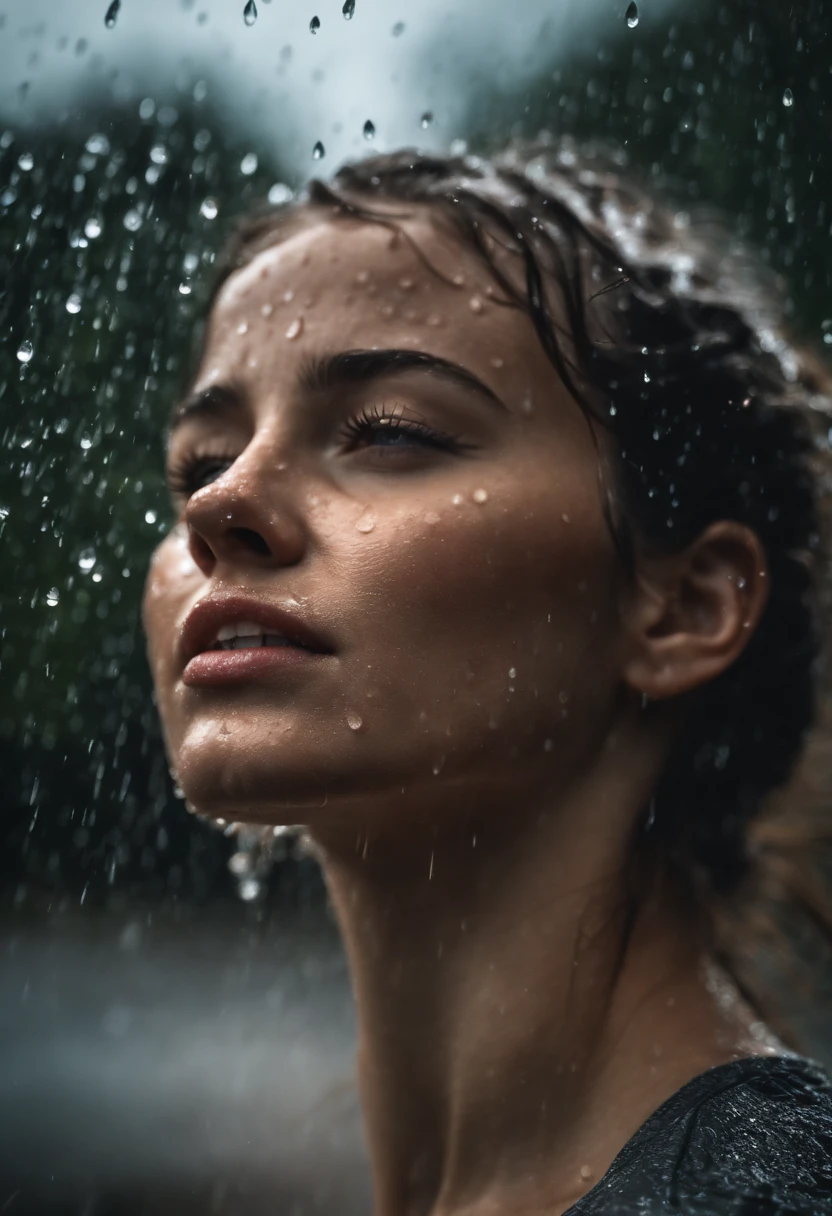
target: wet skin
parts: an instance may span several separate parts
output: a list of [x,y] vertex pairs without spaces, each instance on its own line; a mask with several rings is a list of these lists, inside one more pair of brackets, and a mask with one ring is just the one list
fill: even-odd
[[[585,419],[559,382],[525,314],[500,304],[486,268],[423,215],[405,228],[443,277],[428,270],[410,243],[379,226],[342,220],[310,222],[227,281],[214,310],[194,393],[215,389],[213,408],[184,412],[171,437],[167,464],[175,480],[192,464],[176,497],[181,523],[156,552],[147,586],[145,614],[154,677],[171,761],[186,795],[204,814],[271,822],[333,817],[339,801],[360,798],[363,816],[388,816],[391,792],[419,791],[420,800],[463,802],[469,794],[566,782],[598,747],[621,690],[622,648],[615,591],[619,574],[598,491],[598,452]],[[275,665],[232,684],[188,684],[180,639],[183,621],[193,604],[212,593],[243,593],[287,608],[325,634],[332,652]],[[416,366],[392,371],[382,358],[336,362],[344,352],[421,351],[460,370]]]

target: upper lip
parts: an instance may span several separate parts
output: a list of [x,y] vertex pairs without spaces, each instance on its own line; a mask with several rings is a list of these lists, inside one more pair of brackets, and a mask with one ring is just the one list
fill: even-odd
[[204,597],[191,608],[184,621],[181,634],[181,645],[186,661],[210,648],[215,641],[219,630],[224,626],[246,621],[263,626],[264,631],[282,635],[294,642],[318,653],[332,653],[332,647],[324,636],[294,611],[282,606],[240,594]]

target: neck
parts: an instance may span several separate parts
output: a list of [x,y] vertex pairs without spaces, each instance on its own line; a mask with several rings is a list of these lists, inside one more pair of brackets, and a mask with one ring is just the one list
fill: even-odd
[[346,843],[338,830],[316,832],[330,889],[350,959],[359,1013],[359,1071],[379,1216],[562,1212],[597,1181],[628,1138],[663,1100],[703,1069],[749,1052],[740,1014],[726,1015],[703,982],[704,960],[684,910],[675,904],[670,883],[656,882],[636,899],[631,892],[632,828],[655,780],[649,765],[634,761],[631,806],[621,813],[622,773],[598,765],[592,779],[555,798],[543,790],[530,795],[520,814],[516,796],[488,794],[488,813],[447,810],[454,829],[414,828],[405,856],[371,829]]

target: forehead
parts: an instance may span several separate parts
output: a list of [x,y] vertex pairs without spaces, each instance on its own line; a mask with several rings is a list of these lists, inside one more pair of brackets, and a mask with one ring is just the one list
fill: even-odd
[[[308,215],[301,218],[301,226],[258,254],[222,286],[209,322],[208,343],[213,355],[239,347],[239,334],[247,334],[249,344],[268,329],[285,354],[313,345],[322,349],[382,346],[426,348],[450,358],[526,366],[538,376],[554,375],[526,312],[507,303],[487,264],[450,229],[422,209],[386,224],[349,218]],[[285,336],[300,328],[304,340],[286,347]]]

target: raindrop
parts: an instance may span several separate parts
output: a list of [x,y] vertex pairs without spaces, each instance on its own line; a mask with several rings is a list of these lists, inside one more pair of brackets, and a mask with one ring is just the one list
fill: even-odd
[[256,170],[258,166],[258,158],[255,153],[251,152],[245,155],[242,160],[240,166],[241,173],[246,176],[251,176]]
[[157,519],[157,514],[154,510],[149,510],[145,512],[145,522],[149,524],[154,524]]
[[293,340],[299,337],[303,330],[303,318],[299,317],[293,320],[285,332],[285,337],[289,340]]
[[309,28],[311,34],[316,35],[320,28],[321,24],[319,17],[317,15],[312,17]]
[[29,152],[25,152],[18,158],[18,165],[20,169],[27,172],[32,170],[34,166],[34,160],[33,155]]
[[433,121],[433,113],[430,111],[426,111],[421,115],[420,124],[423,129],[426,129]]
[[346,718],[349,728],[354,731],[360,730],[363,724],[363,720],[360,715],[353,711],[348,711]]
[[319,160],[323,158],[325,154],[325,149],[323,143],[319,140],[314,144],[312,155],[314,160]]
[[362,533],[369,533],[374,529],[376,521],[372,514],[368,513],[364,513],[358,520],[356,523],[356,530]]
[[472,496],[475,503],[482,505],[488,500],[488,494],[486,490],[481,488],[474,491]]
[[29,363],[33,356],[33,346],[31,342],[25,339],[21,344],[17,351],[17,359],[24,365]]
[[53,607],[57,606],[59,599],[59,590],[53,586],[46,594],[45,599],[48,606]]
[[80,312],[82,306],[82,302],[80,294],[74,291],[68,298],[65,305],[66,311],[71,314],[76,314]]
[[[261,884],[256,878],[246,878],[238,884],[238,894],[241,899],[246,902],[251,902],[257,898],[261,892]],[[253,0],[250,0],[250,2],[253,8]]]
[[392,36],[397,37],[401,35],[404,31],[406,27],[404,22],[398,21],[400,22],[396,22],[392,28]]
[[293,193],[290,187],[283,183],[276,183],[268,190],[268,202],[273,205],[282,205],[292,200]]
[[366,140],[372,140],[377,132],[374,124],[369,118],[365,123],[363,129],[363,135]]
[[112,0],[106,12],[105,19],[105,24],[106,28],[111,29],[115,26],[117,18],[121,5],[121,0]]
[[342,14],[346,20],[350,20],[353,18],[355,10],[355,0],[345,0],[342,10]]
[[128,231],[135,232],[141,227],[143,222],[142,217],[138,210],[134,209],[130,209],[125,215],[123,221],[123,225]]
[[791,107],[794,102],[794,96],[792,91],[789,87],[784,90],[782,101],[784,106]]
[[107,155],[110,151],[110,144],[108,138],[103,133],[95,133],[86,140],[85,147],[88,152],[94,155]]
[[103,228],[103,224],[100,218],[92,216],[85,222],[84,230],[85,236],[90,239],[95,239],[101,235]]
[[823,322],[821,327],[823,335],[823,342],[827,345],[832,345],[832,319],[828,319]]
[[90,548],[86,548],[79,553],[78,561],[78,565],[81,570],[86,572],[92,569],[96,561],[96,555],[94,550]]
[[178,287],[178,291],[180,295],[187,296],[191,294],[192,289],[191,285],[186,282],[181,282]]
[[626,11],[626,21],[629,28],[635,28],[639,22],[639,13],[637,5],[634,0],[632,0]]
[[258,13],[254,0],[247,0],[243,14],[245,24],[250,27],[256,22]]
[[203,201],[200,207],[200,213],[205,219],[213,220],[217,216],[219,208],[215,199],[207,196]]

